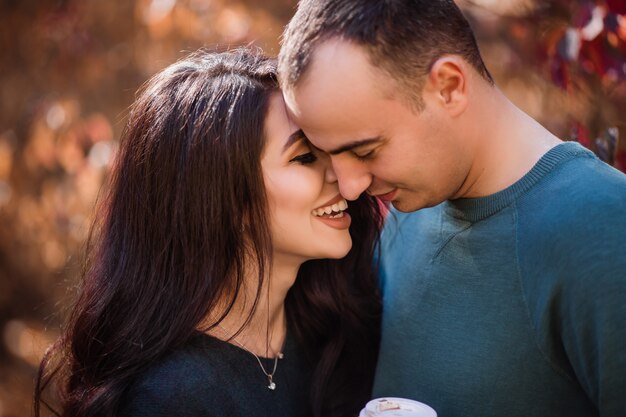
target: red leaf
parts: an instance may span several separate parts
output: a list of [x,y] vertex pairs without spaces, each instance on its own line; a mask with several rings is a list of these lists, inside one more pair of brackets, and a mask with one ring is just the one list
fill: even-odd
[[622,0],[606,0],[606,3],[609,11],[613,13],[620,14],[626,14],[626,1]]
[[591,41],[584,41],[581,46],[580,57],[583,68],[589,72],[593,72],[603,76],[605,75],[609,66],[604,36],[599,36]]
[[588,130],[579,122],[575,122],[575,123],[572,129],[572,139],[578,142],[582,145],[588,148],[590,147],[591,143],[590,135]]

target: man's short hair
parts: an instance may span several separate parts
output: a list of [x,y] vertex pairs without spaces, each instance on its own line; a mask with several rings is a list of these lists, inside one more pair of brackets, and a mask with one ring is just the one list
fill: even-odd
[[459,55],[469,63],[489,82],[493,81],[482,59],[473,33],[469,23],[453,0],[301,0],[294,16],[286,28],[282,40],[278,70],[282,87],[287,89],[295,87],[302,79],[310,65],[315,48],[319,43],[334,37],[354,43],[365,48],[372,65],[381,69],[392,77],[404,91],[408,91],[412,101],[422,108],[422,90],[424,77],[436,60],[445,54]]

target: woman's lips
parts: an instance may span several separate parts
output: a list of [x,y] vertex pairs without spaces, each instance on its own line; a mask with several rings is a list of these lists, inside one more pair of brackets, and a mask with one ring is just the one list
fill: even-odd
[[312,215],[327,225],[336,229],[347,229],[350,225],[351,221],[351,217],[346,211],[348,203],[340,194],[327,202],[324,206],[317,208],[312,211]]
[[340,217],[319,217],[315,216],[315,218],[319,220],[329,226],[333,228],[341,230],[349,228],[351,221],[351,216],[345,211],[341,213]]

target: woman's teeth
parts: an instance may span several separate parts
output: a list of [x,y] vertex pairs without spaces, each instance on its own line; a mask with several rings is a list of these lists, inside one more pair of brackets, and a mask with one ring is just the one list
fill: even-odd
[[347,209],[348,205],[346,200],[342,200],[337,203],[324,207],[312,210],[312,214],[316,216],[321,217],[338,218],[343,217],[344,213],[342,212]]

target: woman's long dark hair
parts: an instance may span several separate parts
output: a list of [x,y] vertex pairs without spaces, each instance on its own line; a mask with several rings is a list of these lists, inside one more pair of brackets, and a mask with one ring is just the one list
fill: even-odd
[[[105,195],[101,200],[88,246],[88,255],[79,294],[62,335],[41,363],[35,394],[35,417],[40,417],[42,404],[55,414],[63,417],[114,416],[124,393],[140,372],[190,339],[204,321],[226,299],[231,307],[243,285],[246,259],[258,259],[257,302],[271,251],[266,197],[260,162],[264,144],[264,125],[270,95],[278,90],[275,61],[249,49],[222,53],[199,52],[163,70],[145,85],[132,107]],[[285,303],[289,328],[316,363],[311,399],[313,415],[356,413],[368,398],[378,339],[380,308],[372,266],[373,253],[381,222],[379,207],[371,197],[362,197],[350,206],[353,246],[346,259],[310,261],[303,265]],[[47,387],[53,388],[54,405],[49,405],[42,396]],[[241,225],[246,218],[245,238]],[[229,313],[226,309],[217,320]]]

